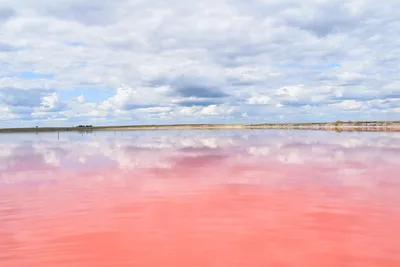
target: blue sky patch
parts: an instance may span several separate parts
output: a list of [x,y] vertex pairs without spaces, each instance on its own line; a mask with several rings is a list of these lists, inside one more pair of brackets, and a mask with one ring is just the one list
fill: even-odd
[[66,44],[70,46],[78,47],[81,46],[85,46],[85,44],[81,42],[67,42]]
[[79,96],[82,95],[84,96],[86,101],[89,102],[93,102],[98,103],[103,101],[109,98],[115,94],[116,93],[112,90],[102,90],[95,88],[74,88],[70,89],[64,90],[59,90],[59,93],[61,98],[66,100],[70,100]]
[[285,63],[283,64],[278,64],[278,67],[290,69],[290,68],[294,69],[298,69],[317,70],[323,70],[335,68],[340,66],[339,64],[335,63],[331,63],[323,65],[305,65],[294,63]]
[[54,79],[54,74],[50,74],[33,72],[21,72],[19,73],[14,73],[6,75],[0,75],[0,78],[11,78],[15,77],[27,80],[44,79],[50,79],[48,80]]

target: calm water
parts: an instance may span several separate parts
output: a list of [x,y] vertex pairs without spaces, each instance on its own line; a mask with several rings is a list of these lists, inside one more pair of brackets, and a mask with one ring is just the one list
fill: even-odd
[[400,133],[341,133],[317,131],[151,131],[147,132],[99,132],[95,134],[61,133],[37,134],[0,134],[0,267],[86,267],[119,266],[167,267],[198,266],[233,267],[237,266],[344,267],[350,266],[371,267],[400,267]]

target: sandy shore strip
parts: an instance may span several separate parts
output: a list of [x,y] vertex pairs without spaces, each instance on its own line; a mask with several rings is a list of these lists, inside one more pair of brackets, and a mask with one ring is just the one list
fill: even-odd
[[45,127],[23,128],[0,128],[0,133],[34,132],[53,132],[76,131],[82,132],[97,131],[110,131],[155,130],[234,130],[257,129],[263,129],[312,130],[346,131],[377,131],[400,132],[400,121],[390,122],[384,122],[380,121],[372,122],[339,122],[317,123],[295,123],[273,124],[187,124],[165,125],[142,125],[120,126],[104,126],[82,127]]

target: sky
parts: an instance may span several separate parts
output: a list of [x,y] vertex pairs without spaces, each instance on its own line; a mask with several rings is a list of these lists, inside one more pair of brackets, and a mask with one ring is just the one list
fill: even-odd
[[400,120],[400,111],[400,4],[398,0],[373,1],[369,0],[214,0],[192,1],[164,0],[57,0],[0,0],[0,127],[61,126],[73,126],[81,124],[108,125],[191,123],[247,123],[368,120]]

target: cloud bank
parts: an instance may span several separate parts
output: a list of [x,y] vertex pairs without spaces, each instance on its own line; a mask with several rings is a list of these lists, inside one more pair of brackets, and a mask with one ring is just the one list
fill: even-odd
[[400,118],[400,45],[399,1],[391,0],[380,3],[370,0],[343,1],[315,0],[296,1],[290,0],[252,0],[248,1],[228,0],[208,0],[193,2],[151,0],[91,1],[64,0],[55,2],[48,0],[0,0],[0,127],[44,125],[75,125],[87,122],[94,125],[160,123],[261,122],[356,120],[392,120]]

